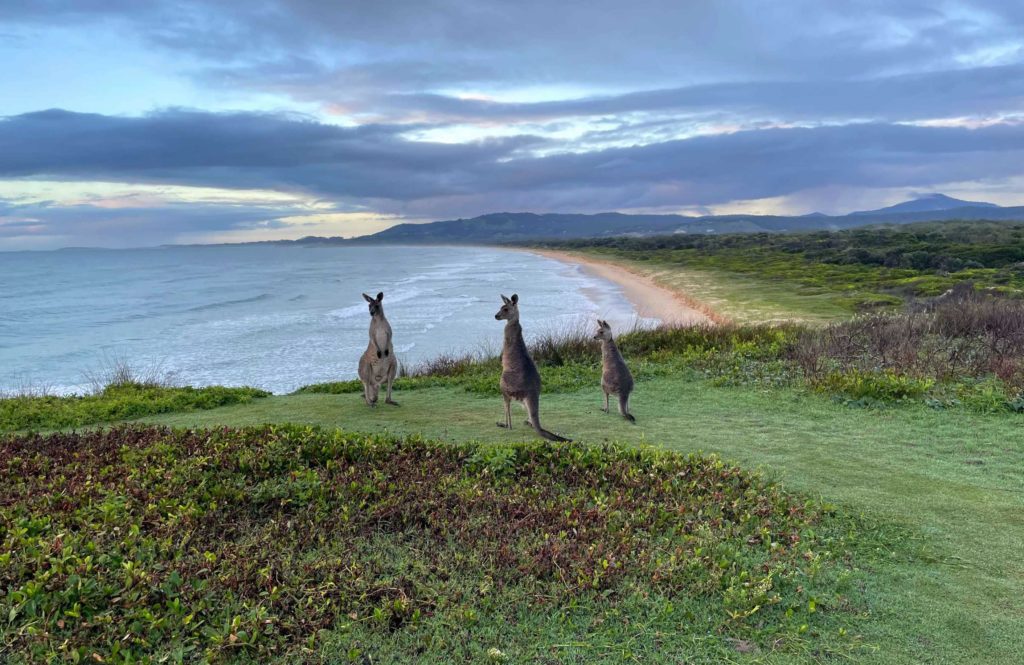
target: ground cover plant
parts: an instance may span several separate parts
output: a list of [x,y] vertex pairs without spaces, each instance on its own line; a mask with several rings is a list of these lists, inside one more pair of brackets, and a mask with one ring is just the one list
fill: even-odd
[[763,281],[782,281],[802,290],[804,295],[827,294],[830,302],[848,312],[860,312],[899,306],[909,298],[936,296],[964,281],[1007,295],[1020,296],[1024,291],[1024,224],[1009,222],[947,222],[912,224],[904,226],[786,234],[680,234],[658,237],[620,237],[537,243],[539,247],[583,251],[601,257],[621,260],[645,266],[679,267],[717,271],[754,277]]
[[[472,658],[489,661],[558,658],[566,643],[619,644],[600,657],[612,661],[700,644],[692,654],[714,659],[758,652],[802,653],[813,640],[815,655],[851,653],[860,647],[855,636],[859,592],[851,579],[856,523],[713,457],[675,454],[648,448],[527,443],[509,446],[443,445],[412,436],[400,438],[294,426],[262,426],[257,428],[197,430],[127,427],[73,434],[7,436],[0,446],[0,468],[11,481],[0,488],[0,657],[5,662],[134,662],[148,660],[399,662]],[[625,616],[650,621],[650,633],[639,643],[617,641]]]

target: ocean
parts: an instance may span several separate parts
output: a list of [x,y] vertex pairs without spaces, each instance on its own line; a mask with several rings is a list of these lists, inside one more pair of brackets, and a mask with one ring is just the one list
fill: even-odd
[[250,385],[283,394],[310,383],[356,378],[357,360],[367,345],[369,314],[361,293],[385,292],[384,311],[393,327],[396,357],[409,367],[441,353],[500,352],[503,324],[492,317],[501,305],[499,293],[520,295],[521,318],[527,338],[581,324],[600,316],[622,327],[644,322],[616,284],[586,274],[578,267],[524,252],[470,247],[320,247],[269,245],[238,245],[116,250],[71,249],[48,252],[0,253],[0,392],[46,391],[58,395],[85,391],[118,363],[126,363],[140,373],[183,385]]

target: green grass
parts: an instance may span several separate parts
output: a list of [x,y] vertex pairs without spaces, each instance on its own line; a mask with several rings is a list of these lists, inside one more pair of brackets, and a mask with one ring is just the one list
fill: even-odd
[[[1024,648],[1024,455],[1024,417],[936,411],[919,404],[883,409],[856,409],[795,390],[713,386],[701,379],[655,378],[640,384],[634,399],[635,426],[599,411],[599,389],[548,395],[542,400],[542,422],[547,429],[590,443],[646,443],[681,452],[714,452],[747,468],[760,468],[789,488],[840,505],[843,511],[909,535],[909,545],[861,566],[857,584],[864,590],[866,607],[859,630],[867,649],[859,654],[865,661],[889,663],[1015,663]],[[508,433],[494,426],[501,413],[500,399],[442,387],[411,391],[398,396],[403,406],[368,409],[356,395],[299,395],[276,397],[210,411],[158,416],[149,421],[178,425],[243,425],[267,422],[296,422],[398,434],[417,433],[454,442],[476,440],[511,442],[532,438],[525,426]],[[633,638],[640,643],[656,639],[653,633],[638,628]],[[807,660],[804,656],[772,655],[770,661]],[[885,527],[880,527],[880,548],[891,542]]]
[[863,647],[854,629],[862,606],[853,566],[876,557],[860,542],[859,524],[716,459],[632,446],[439,444],[413,436],[399,438],[296,427],[265,426],[251,429],[177,430],[126,427],[80,434],[31,435],[0,440],[0,466],[11,480],[0,488],[0,653],[5,663],[62,661],[126,663],[142,661],[293,662],[432,662],[582,658],[590,661],[652,660],[665,651],[708,663],[763,649],[785,657],[857,654]]
[[34,429],[53,429],[77,427],[98,423],[129,419],[151,414],[209,409],[230,404],[247,403],[271,393],[253,388],[230,388],[218,386],[200,388],[184,387],[170,387],[130,382],[113,384],[94,394],[69,396],[25,395],[0,399],[0,432]]

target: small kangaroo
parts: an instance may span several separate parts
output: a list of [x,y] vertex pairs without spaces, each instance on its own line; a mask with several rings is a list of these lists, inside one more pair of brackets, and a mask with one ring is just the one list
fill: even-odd
[[539,397],[541,389],[541,378],[535,364],[530,356],[522,334],[522,328],[519,322],[518,296],[514,293],[511,299],[501,295],[504,304],[495,316],[495,320],[506,320],[502,357],[502,372],[500,380],[500,387],[504,400],[505,421],[497,426],[511,429],[512,425],[510,404],[513,399],[522,402],[527,410],[528,418],[526,424],[531,427],[543,438],[551,441],[566,442],[570,440],[552,433],[542,428],[539,421]]
[[384,314],[382,305],[383,293],[381,292],[374,298],[364,293],[363,297],[368,302],[371,321],[369,329],[369,345],[360,358],[358,368],[358,375],[364,386],[364,398],[368,406],[376,406],[381,385],[387,381],[386,404],[399,406],[392,398],[392,385],[397,373],[397,365],[392,342],[392,329]]
[[604,393],[604,412],[609,412],[609,394],[617,394],[619,401],[619,413],[630,422],[635,423],[635,417],[630,413],[629,404],[629,398],[634,386],[634,380],[614,340],[610,325],[605,321],[598,319],[598,329],[594,338],[601,341],[602,353],[602,389]]

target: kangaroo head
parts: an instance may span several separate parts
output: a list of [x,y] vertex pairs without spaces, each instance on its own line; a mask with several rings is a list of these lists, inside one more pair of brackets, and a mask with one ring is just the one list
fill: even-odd
[[518,321],[519,317],[518,308],[518,297],[516,293],[510,298],[501,295],[504,304],[495,315],[495,320],[508,320],[513,323]]
[[379,292],[375,299],[364,293],[362,294],[364,298],[369,304],[369,312],[372,317],[383,313],[382,304],[383,296],[383,292]]
[[598,319],[597,321],[598,325],[597,331],[593,339],[611,341],[613,338],[611,327],[606,321]]

